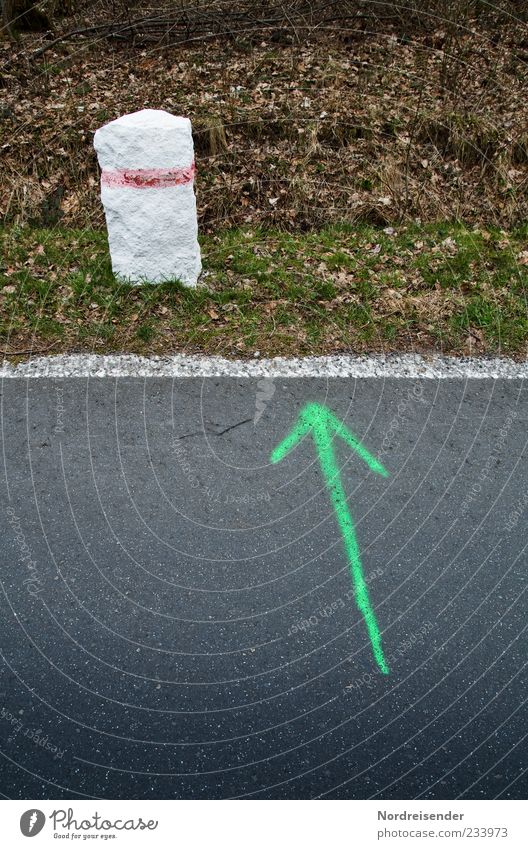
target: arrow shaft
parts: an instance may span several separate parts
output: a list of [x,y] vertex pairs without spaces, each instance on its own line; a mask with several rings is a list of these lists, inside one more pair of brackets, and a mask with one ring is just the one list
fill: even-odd
[[370,469],[384,477],[388,477],[388,472],[383,466],[342,423],[338,418],[325,407],[316,403],[308,403],[300,412],[297,423],[282,441],[275,447],[270,456],[272,463],[280,462],[300,441],[305,435],[311,432],[317,452],[325,482],[329,492],[342,535],[351,573],[356,603],[365,621],[376,663],[384,674],[389,674],[389,668],[384,656],[380,631],[375,614],[370,601],[367,585],[364,577],[354,523],[347,502],[333,446],[333,438],[334,434],[340,437],[354,450]]
[[332,437],[327,427],[323,425],[314,428],[314,439],[318,453],[322,472],[327,485],[343,539],[346,553],[348,558],[357,606],[364,618],[376,662],[383,674],[388,674],[389,669],[384,656],[380,631],[374,611],[371,604],[361,562],[360,552],[353,520],[349,510],[332,442]]

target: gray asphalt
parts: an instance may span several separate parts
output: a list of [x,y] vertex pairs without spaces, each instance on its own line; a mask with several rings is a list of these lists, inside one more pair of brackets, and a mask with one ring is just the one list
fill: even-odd
[[[527,390],[519,380],[219,379],[126,379],[4,380],[2,387],[2,459],[0,679],[1,794],[10,798],[496,798],[526,798],[528,779],[526,636]],[[308,400],[326,404],[390,470],[387,480],[372,473],[344,443],[334,442],[351,511],[355,520],[364,569],[391,670],[389,677],[377,673],[363,619],[355,606],[342,542],[311,440],[307,438],[279,465],[270,465],[268,457]]]

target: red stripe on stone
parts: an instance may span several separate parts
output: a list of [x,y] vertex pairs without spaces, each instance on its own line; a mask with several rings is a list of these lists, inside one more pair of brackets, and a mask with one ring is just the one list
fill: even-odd
[[130,169],[102,170],[101,175],[101,184],[106,187],[113,188],[134,188],[138,189],[153,188],[163,188],[184,185],[192,182],[195,175],[195,165],[193,161],[190,166],[182,168],[158,169]]

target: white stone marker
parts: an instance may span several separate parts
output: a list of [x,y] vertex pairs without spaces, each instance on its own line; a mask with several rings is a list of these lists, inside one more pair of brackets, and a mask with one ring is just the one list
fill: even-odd
[[105,212],[113,273],[119,278],[131,283],[157,283],[174,278],[189,286],[195,286],[201,271],[200,249],[197,239],[197,222],[196,203],[193,185],[195,168],[191,123],[187,118],[174,116],[162,110],[146,109],[120,117],[97,130],[93,139],[101,170],[101,197]]

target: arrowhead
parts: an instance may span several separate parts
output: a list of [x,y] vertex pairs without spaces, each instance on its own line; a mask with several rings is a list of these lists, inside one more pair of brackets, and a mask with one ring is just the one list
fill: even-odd
[[311,433],[318,449],[324,450],[330,448],[332,439],[336,435],[342,438],[364,460],[371,470],[385,477],[389,474],[382,464],[372,455],[368,451],[344,424],[325,406],[311,402],[306,405],[300,412],[297,423],[282,441],[272,451],[270,459],[272,463],[280,462],[300,441],[306,434]]

